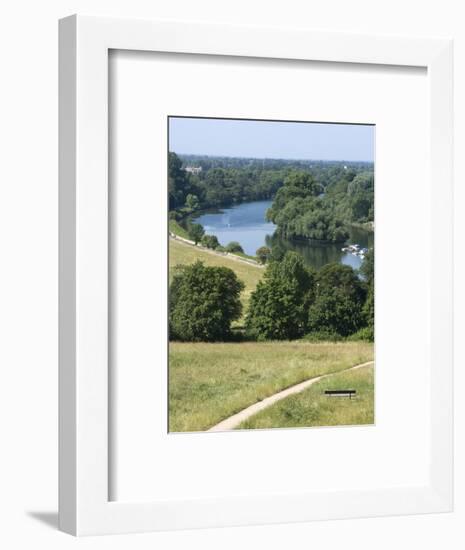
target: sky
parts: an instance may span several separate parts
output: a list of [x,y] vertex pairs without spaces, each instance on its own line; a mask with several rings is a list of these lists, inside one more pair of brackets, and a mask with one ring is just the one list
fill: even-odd
[[365,125],[295,122],[189,118],[169,117],[169,151],[181,154],[187,154],[238,157],[295,159],[363,161],[374,161],[374,140],[375,126]]

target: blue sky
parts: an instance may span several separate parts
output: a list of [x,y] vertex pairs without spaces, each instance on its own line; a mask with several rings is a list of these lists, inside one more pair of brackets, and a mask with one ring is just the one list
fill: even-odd
[[218,156],[268,158],[361,161],[374,161],[374,125],[364,125],[282,122],[241,120],[184,118],[170,117],[169,122],[169,150],[179,154],[192,154]]

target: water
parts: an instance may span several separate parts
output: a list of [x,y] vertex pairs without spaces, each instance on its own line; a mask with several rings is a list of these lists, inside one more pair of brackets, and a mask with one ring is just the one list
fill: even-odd
[[[288,240],[274,235],[276,225],[265,220],[266,210],[271,206],[272,200],[244,203],[218,211],[203,214],[194,221],[202,224],[207,234],[216,235],[221,245],[225,246],[232,241],[236,241],[240,243],[245,253],[254,256],[258,248],[265,245],[271,248],[278,244],[288,250],[293,250],[301,254],[305,260],[306,264],[317,269],[330,262],[339,262],[351,266],[355,269],[359,268],[362,262],[361,258],[349,253],[342,252],[343,244],[322,243]],[[373,246],[373,233],[357,228],[351,228],[347,244],[358,244],[362,247],[368,248]]]
[[203,226],[207,234],[211,234],[216,235],[221,245],[225,246],[232,241],[236,241],[240,243],[245,253],[254,256],[258,248],[265,245],[267,237],[271,237],[276,229],[275,224],[265,221],[265,212],[271,206],[272,200],[245,203],[215,212],[203,214],[195,220]]

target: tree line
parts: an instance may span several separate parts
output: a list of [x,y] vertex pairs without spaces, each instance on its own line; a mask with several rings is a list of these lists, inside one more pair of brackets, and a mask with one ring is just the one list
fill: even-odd
[[[237,203],[274,198],[267,218],[277,224],[280,235],[287,238],[310,239],[333,242],[343,242],[347,237],[347,225],[351,223],[362,224],[374,221],[374,180],[373,165],[369,163],[349,163],[322,161],[293,161],[274,159],[252,159],[182,156],[170,151],[168,158],[168,186],[170,217],[179,220],[185,219],[197,211],[212,208],[226,207]],[[186,167],[201,169],[195,173],[186,172]]]
[[277,225],[277,233],[286,238],[312,240],[331,242],[344,242],[349,236],[347,228],[351,224],[365,224],[374,221],[374,175],[372,170],[365,170],[357,173],[354,169],[334,170],[330,179],[326,181],[326,185],[314,177],[311,172],[295,171],[288,174],[283,182],[283,186],[277,191],[271,207],[267,212],[267,219],[271,221]]
[[286,174],[286,170],[266,169],[258,167],[214,167],[195,173],[188,173],[184,168],[182,160],[175,153],[170,152],[168,158],[168,181],[169,209],[173,212],[173,216],[179,219],[196,211],[203,209],[223,207],[239,203],[272,198],[283,183]]
[[[305,265],[302,257],[294,252],[288,252],[279,260],[270,260],[263,277],[252,294],[245,317],[245,329],[243,338],[260,341],[273,340],[291,340],[301,338],[331,340],[348,338],[374,341],[374,251],[370,250],[363,263],[361,270],[363,280],[351,266],[333,263],[325,265],[317,271]],[[190,266],[178,266],[175,271],[170,288],[169,323],[170,339],[197,342],[227,341],[233,338],[231,323],[241,318],[243,312],[240,297],[244,284],[231,269],[224,267],[209,267],[198,261]]]

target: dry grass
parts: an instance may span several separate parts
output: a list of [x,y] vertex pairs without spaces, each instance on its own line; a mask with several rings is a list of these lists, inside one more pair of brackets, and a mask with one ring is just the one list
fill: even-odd
[[170,343],[169,388],[169,419],[170,431],[182,432],[187,431],[203,431],[248,406],[287,387],[312,377],[328,373],[338,372],[347,368],[373,359],[373,344],[360,342],[326,343],[297,342],[233,343]]

